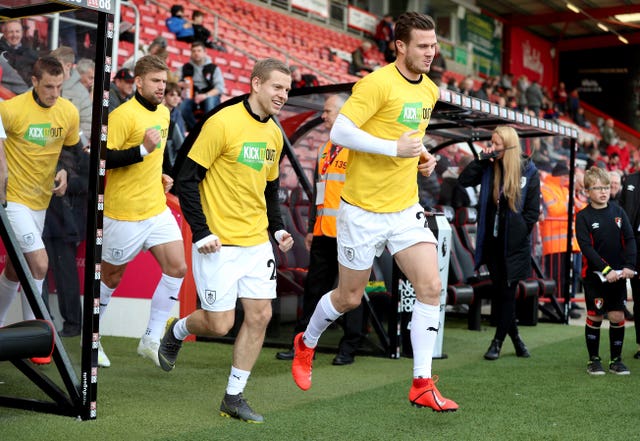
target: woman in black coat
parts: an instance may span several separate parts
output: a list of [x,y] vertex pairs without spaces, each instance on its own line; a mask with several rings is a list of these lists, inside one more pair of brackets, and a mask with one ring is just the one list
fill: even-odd
[[491,145],[483,148],[483,159],[474,161],[466,167],[459,177],[460,184],[466,187],[480,185],[478,226],[475,261],[476,268],[483,264],[487,264],[495,291],[495,301],[497,323],[495,335],[488,350],[483,357],[488,360],[494,360],[499,357],[503,341],[508,333],[513,342],[518,357],[530,357],[524,342],[520,339],[515,316],[515,300],[519,281],[528,278],[531,274],[531,231],[538,219],[540,207],[540,185],[539,174],[533,162],[522,154],[522,150],[517,132],[510,126],[499,126],[493,131]]

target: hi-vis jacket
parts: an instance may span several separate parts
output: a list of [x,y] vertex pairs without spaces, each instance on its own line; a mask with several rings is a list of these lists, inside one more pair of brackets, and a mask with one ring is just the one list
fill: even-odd
[[[561,178],[549,175],[543,181],[541,188],[541,193],[543,200],[544,219],[540,224],[540,231],[542,239],[543,255],[553,254],[566,252],[567,248],[568,209],[569,195],[568,188],[561,184]],[[575,235],[572,238],[572,251],[576,252],[580,252]]]
[[345,180],[345,175],[348,157],[348,149],[341,148],[335,157],[330,161],[331,148],[333,144],[329,140],[319,152],[317,164],[317,176],[315,197],[316,213],[315,223],[313,231],[314,236],[320,236],[337,237],[336,218],[340,202],[340,196]]

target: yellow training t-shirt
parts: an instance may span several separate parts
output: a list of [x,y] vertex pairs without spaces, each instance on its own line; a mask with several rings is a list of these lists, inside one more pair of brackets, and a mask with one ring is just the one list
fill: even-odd
[[0,113],[7,137],[4,142],[9,174],[7,193],[7,200],[25,205],[33,210],[43,210],[47,208],[51,199],[58,160],[63,146],[75,146],[79,141],[79,115],[75,106],[69,101],[61,97],[57,99],[56,104],[48,109],[37,104],[31,90],[0,103]]
[[271,119],[266,122],[260,122],[253,118],[241,102],[221,110],[207,120],[188,154],[189,158],[207,170],[205,177],[199,185],[201,203],[210,231],[218,237],[223,245],[252,246],[264,243],[269,240],[267,231],[268,223],[264,193],[266,182],[275,180],[279,174],[279,160],[283,145],[282,133],[276,123]]
[[[404,132],[418,130],[420,134],[414,135],[422,138],[428,125],[433,109],[439,97],[439,89],[426,75],[422,75],[420,82],[412,82],[403,77],[393,63],[365,76],[354,85],[352,95],[341,109],[341,113],[351,120],[356,126],[374,136],[388,140],[397,140]],[[342,198],[349,203],[372,212],[383,213],[400,211],[418,202],[417,173],[418,158],[401,158],[355,151],[351,148],[346,173],[346,182],[342,192]]]
[[105,215],[114,219],[126,221],[138,221],[148,219],[163,212],[166,207],[166,198],[162,181],[162,175],[163,153],[167,139],[170,116],[168,108],[159,104],[154,112],[143,106],[135,97],[119,106],[109,114],[108,125],[107,148],[115,150],[124,150],[142,144],[146,130],[150,128],[157,128],[161,134],[161,140],[156,149],[144,157],[142,162],[122,167],[107,170],[105,194]]

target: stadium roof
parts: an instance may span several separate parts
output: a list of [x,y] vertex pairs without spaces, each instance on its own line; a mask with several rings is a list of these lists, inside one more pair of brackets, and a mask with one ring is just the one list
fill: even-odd
[[549,41],[557,43],[559,51],[625,45],[619,38],[620,35],[631,44],[640,43],[640,16],[631,14],[640,14],[640,4],[633,0],[540,0],[536,1],[524,0],[431,0],[430,5],[433,11],[442,12],[448,10],[455,13],[460,5],[471,11],[499,19],[506,25],[523,28]]

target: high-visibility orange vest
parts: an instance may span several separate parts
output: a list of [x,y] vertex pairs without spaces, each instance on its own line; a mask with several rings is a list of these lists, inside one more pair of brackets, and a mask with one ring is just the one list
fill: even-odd
[[318,169],[316,187],[316,200],[315,202],[317,210],[316,219],[313,231],[314,236],[320,236],[337,237],[336,218],[340,202],[340,196],[345,180],[345,175],[348,157],[348,150],[343,147],[331,162],[329,162],[331,148],[333,144],[329,141],[319,151],[317,165]]
[[[542,241],[543,255],[566,252],[567,248],[567,227],[568,205],[569,197],[568,188],[561,184],[561,178],[549,175],[542,183],[541,188],[541,192],[544,205],[544,220],[540,222],[540,230]],[[579,253],[579,247],[575,235],[572,236],[572,250]]]

